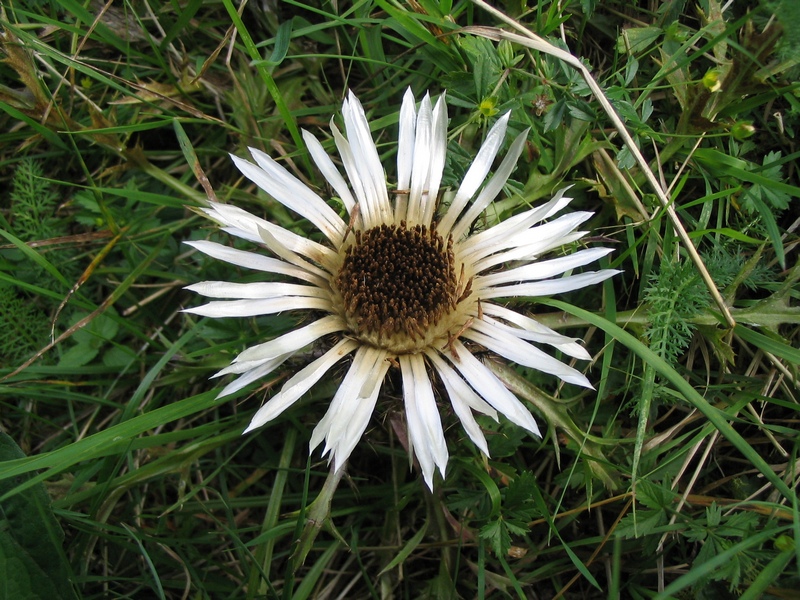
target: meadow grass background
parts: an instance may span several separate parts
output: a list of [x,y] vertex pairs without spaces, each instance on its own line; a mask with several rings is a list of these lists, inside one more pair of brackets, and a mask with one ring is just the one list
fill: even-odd
[[[715,0],[496,2],[508,17],[584,62],[623,121],[699,255],[696,263],[632,152],[579,72],[558,58],[500,38],[511,28],[476,3],[458,0],[305,2],[10,0],[0,11],[0,499],[0,597],[27,598],[797,598],[800,562],[797,481],[800,293],[797,129],[800,125],[800,5],[793,0],[723,3]],[[325,197],[331,194],[306,154],[298,131],[308,128],[332,150],[328,124],[349,89],[363,100],[391,182],[399,104],[408,86],[417,94],[447,92],[451,131],[444,184],[456,187],[496,115],[511,110],[511,131],[531,127],[528,146],[505,192],[479,226],[541,202],[562,186],[574,185],[572,209],[593,210],[592,239],[617,249],[603,265],[625,271],[600,287],[516,307],[585,342],[595,360],[583,367],[598,390],[581,390],[534,371],[493,363],[543,423],[544,440],[534,439],[508,423],[484,422],[492,456],[487,462],[471,444],[442,399],[450,456],[447,478],[430,494],[401,446],[403,422],[399,377],[389,378],[369,428],[335,493],[325,487],[328,463],[308,451],[309,432],[324,413],[342,369],[266,429],[241,437],[252,414],[305,358],[233,397],[217,400],[218,383],[207,378],[247,346],[296,326],[293,314],[253,319],[199,319],[178,311],[199,301],[182,286],[209,279],[255,280],[180,243],[192,239],[230,240],[190,209],[202,205],[208,192],[305,235],[318,236],[311,226],[242,179],[227,155],[261,147]],[[315,498],[330,499],[330,519],[309,530],[306,511]],[[711,293],[718,289],[727,317]]]

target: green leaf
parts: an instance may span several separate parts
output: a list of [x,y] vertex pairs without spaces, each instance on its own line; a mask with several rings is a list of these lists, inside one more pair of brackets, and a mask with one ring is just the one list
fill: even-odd
[[279,26],[276,36],[272,54],[265,62],[271,66],[278,66],[283,61],[287,54],[291,37],[293,25],[293,20],[290,19]]
[[776,210],[783,210],[788,208],[792,196],[779,187],[775,187],[771,184],[779,184],[783,183],[782,166],[780,162],[780,152],[769,152],[762,161],[763,168],[759,169],[753,165],[749,170],[759,173],[770,182],[756,183],[742,195],[741,204],[744,209],[752,212],[753,208],[750,203],[755,199],[761,199]]
[[578,100],[580,101],[572,101],[567,104],[567,108],[570,114],[573,118],[588,122],[593,122],[596,118],[596,116],[588,103]]
[[[522,536],[528,533],[530,529],[528,525],[527,519],[513,518],[507,518],[504,522],[508,531],[513,534]],[[526,516],[523,512],[520,516]]]
[[503,68],[495,47],[488,39],[474,37],[476,38],[463,38],[459,44],[470,57],[474,70],[473,76],[477,98],[481,100],[489,96],[495,88],[503,72]]
[[103,364],[110,367],[115,367],[119,368],[124,367],[136,359],[136,352],[128,347],[122,346],[117,346],[103,352],[102,360]]
[[657,532],[659,528],[667,524],[668,518],[663,510],[643,510],[626,515],[621,521],[615,533],[625,539],[643,538]]
[[709,148],[701,148],[695,152],[694,159],[713,170],[717,176],[727,175],[739,182],[748,182],[768,187],[773,190],[782,192],[791,197],[800,197],[800,187],[788,184],[781,181],[774,181],[764,175],[748,170],[750,164],[746,161],[727,155],[717,150]]
[[546,132],[553,131],[562,125],[567,108],[566,102],[562,99],[560,99],[555,103],[553,104],[545,115],[543,122],[543,131]]
[[655,484],[647,480],[642,480],[637,483],[636,492],[636,499],[644,505],[652,509],[663,509],[673,505],[678,495],[667,488]]
[[503,519],[501,518],[490,522],[482,527],[479,533],[480,538],[489,542],[492,549],[496,556],[504,556],[509,550],[511,543],[510,535]]
[[714,501],[710,506],[706,508],[706,517],[707,523],[709,527],[716,527],[720,524],[722,515],[720,508]]
[[[63,600],[76,598],[69,581],[69,567],[62,551],[63,533],[51,510],[50,500],[42,484],[37,484],[0,502],[0,597],[17,600],[38,600],[44,598],[51,600]],[[0,462],[24,458],[24,454],[7,434],[0,432]],[[0,497],[16,487],[23,478],[11,478],[0,482]]]
[[395,568],[397,566],[403,563],[412,553],[422,541],[427,531],[427,521],[424,526],[410,539],[395,557],[381,571],[378,575],[379,577]]
[[161,41],[159,47],[161,51],[165,51],[174,40],[188,25],[198,10],[203,5],[203,0],[191,0],[184,4],[177,19]]
[[773,354],[790,362],[795,365],[800,365],[800,350],[773,338],[738,324],[734,330],[735,334],[744,340],[755,345],[762,350]]
[[[116,321],[107,314],[99,314],[86,325],[74,333],[72,337],[77,343],[98,348],[106,341],[112,340],[118,332],[119,327]],[[72,326],[88,315],[85,313],[77,313],[72,320]],[[109,314],[116,314],[112,307],[107,310]]]
[[531,503],[536,485],[536,478],[531,472],[525,471],[510,482],[506,490],[503,506],[508,509],[513,509],[529,503]]
[[624,53],[637,54],[643,52],[661,36],[663,31],[660,27],[652,26],[646,26],[644,27],[636,27],[626,28],[621,36],[617,39],[617,52]]
[[58,367],[80,367],[85,365],[92,361],[97,356],[99,349],[88,344],[80,343],[65,351],[61,356],[58,363]]
[[787,550],[777,555],[773,560],[768,563],[754,580],[748,589],[740,596],[740,600],[756,600],[762,596],[770,586],[774,585],[789,563],[794,556],[794,550]]
[[547,504],[538,487],[534,487],[533,492],[534,496],[533,499],[539,511],[543,515],[547,522],[551,532],[558,538],[562,545],[562,547],[575,567],[581,574],[592,586],[601,591],[602,588],[590,572],[586,566],[576,554],[567,542],[563,538],[548,510]]

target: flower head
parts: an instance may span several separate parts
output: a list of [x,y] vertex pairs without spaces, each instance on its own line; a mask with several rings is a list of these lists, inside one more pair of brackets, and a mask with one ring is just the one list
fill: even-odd
[[608,248],[593,248],[539,262],[542,254],[579,239],[587,232],[575,231],[592,213],[572,212],[550,220],[571,201],[562,191],[545,204],[516,215],[485,230],[473,232],[475,221],[502,190],[522,151],[528,131],[519,134],[492,176],[486,179],[505,137],[509,113],[498,118],[449,203],[441,206],[440,187],[446,158],[447,114],[444,95],[433,105],[427,94],[417,108],[410,90],[404,97],[399,119],[396,188],[390,192],[362,105],[351,92],[343,105],[345,136],[330,122],[347,181],[313,134],[302,132],[312,158],[347,210],[347,222],[319,196],[262,151],[250,148],[253,162],[232,156],[241,173],[279,202],[309,220],[328,240],[319,244],[233,206],[215,203],[202,210],[228,233],[266,247],[273,256],[239,250],[208,241],[186,242],[201,252],[234,265],[281,276],[287,280],[258,283],[201,282],[187,289],[218,300],[186,311],[209,317],[245,317],[289,311],[308,311],[317,320],[245,350],[215,376],[239,374],[219,395],[228,395],[271,373],[289,358],[324,337],[334,345],[298,372],[256,413],[246,432],[277,418],[346,356],[350,365],[326,413],[311,434],[311,452],[323,441],[336,470],[343,466],[365,430],[390,367],[400,368],[410,451],[418,458],[426,484],[432,489],[435,469],[444,476],[449,455],[433,390],[432,373],[440,381],[469,438],[487,455],[487,443],[473,413],[482,413],[497,420],[498,412],[536,436],[541,434],[530,412],[472,352],[475,348],[487,349],[518,364],[543,371],[575,385],[592,387],[584,375],[534,345],[539,343],[581,360],[591,358],[580,344],[497,302],[501,299],[558,294],[601,282],[618,271],[604,270],[556,277],[608,254]]

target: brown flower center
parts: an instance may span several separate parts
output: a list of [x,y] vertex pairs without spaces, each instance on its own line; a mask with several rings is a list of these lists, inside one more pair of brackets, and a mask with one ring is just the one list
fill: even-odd
[[346,250],[341,269],[334,282],[341,295],[346,319],[356,335],[372,344],[398,352],[409,351],[420,348],[429,342],[442,318],[456,309],[459,294],[452,239],[445,241],[434,231],[421,224],[408,229],[403,221],[400,226],[384,225],[365,231],[355,231],[355,241]]

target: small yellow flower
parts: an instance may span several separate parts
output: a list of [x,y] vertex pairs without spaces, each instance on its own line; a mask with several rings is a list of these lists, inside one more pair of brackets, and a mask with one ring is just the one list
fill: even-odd
[[731,129],[731,134],[734,139],[741,141],[750,138],[756,133],[756,129],[750,121],[740,121],[735,123]]
[[712,93],[719,91],[721,88],[721,83],[719,73],[716,69],[709,69],[703,77],[702,80],[703,85]]
[[490,97],[481,101],[479,105],[478,104],[478,109],[482,117],[486,119],[493,117],[499,112],[496,106],[497,104],[496,99]]

